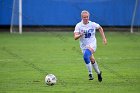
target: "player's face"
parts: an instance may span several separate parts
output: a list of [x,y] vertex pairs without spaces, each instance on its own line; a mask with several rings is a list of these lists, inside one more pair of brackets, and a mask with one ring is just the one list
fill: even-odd
[[84,24],[87,24],[89,20],[89,14],[87,13],[83,13],[82,15],[82,19]]

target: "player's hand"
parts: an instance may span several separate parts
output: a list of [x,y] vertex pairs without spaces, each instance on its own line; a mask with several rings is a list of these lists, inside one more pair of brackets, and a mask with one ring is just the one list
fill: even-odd
[[76,40],[83,36],[85,34],[79,33],[74,33],[74,39]]
[[107,45],[107,41],[105,37],[103,40],[103,44],[106,45]]

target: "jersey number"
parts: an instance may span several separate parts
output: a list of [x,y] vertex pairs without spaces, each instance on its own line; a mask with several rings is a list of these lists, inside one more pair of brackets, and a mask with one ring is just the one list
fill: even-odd
[[91,33],[86,33],[85,36],[85,38],[90,38],[91,37]]

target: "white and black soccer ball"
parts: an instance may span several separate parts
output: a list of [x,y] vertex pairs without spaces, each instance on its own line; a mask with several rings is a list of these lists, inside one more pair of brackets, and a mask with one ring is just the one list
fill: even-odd
[[56,84],[57,79],[56,79],[55,75],[51,74],[48,74],[45,78],[45,82],[46,84],[51,86],[55,84]]

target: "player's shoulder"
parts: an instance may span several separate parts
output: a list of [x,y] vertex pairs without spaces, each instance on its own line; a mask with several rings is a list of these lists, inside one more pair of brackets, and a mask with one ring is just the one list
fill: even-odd
[[78,22],[79,23],[75,24],[79,26],[82,25],[82,22]]
[[76,24],[76,27],[81,27],[82,23],[83,22],[80,22]]
[[100,27],[100,25],[98,23],[90,21],[90,25],[94,26],[95,27]]

